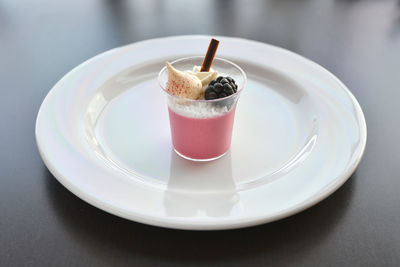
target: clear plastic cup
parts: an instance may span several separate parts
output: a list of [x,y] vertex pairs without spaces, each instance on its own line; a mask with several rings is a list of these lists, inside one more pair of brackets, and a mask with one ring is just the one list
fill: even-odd
[[[171,132],[173,146],[176,153],[184,158],[195,161],[209,161],[217,159],[223,156],[230,148],[235,112],[238,99],[245,85],[247,79],[243,70],[238,66],[232,62],[221,58],[215,58],[212,67],[214,70],[218,71],[220,76],[229,76],[233,78],[238,86],[237,92],[224,98],[209,100],[202,99],[198,100],[188,99],[173,95],[166,90],[166,85],[168,78],[168,73],[166,67],[161,70],[158,77],[159,84],[166,95],[167,99]],[[179,59],[170,63],[173,67],[181,71],[192,70],[193,66],[201,66],[204,57],[200,56]]]

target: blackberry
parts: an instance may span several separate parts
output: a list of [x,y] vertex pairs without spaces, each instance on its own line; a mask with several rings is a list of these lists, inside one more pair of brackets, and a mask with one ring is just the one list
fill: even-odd
[[220,76],[213,80],[211,81],[208,86],[205,92],[205,99],[208,100],[223,98],[233,94],[237,92],[238,87],[233,78],[232,78],[228,76],[224,77],[225,76]]
[[224,83],[223,90],[227,95],[230,95],[234,93],[234,91],[231,85],[227,83],[225,85]]
[[220,82],[223,84],[229,83],[229,81],[228,80],[224,78],[224,80],[223,78]]
[[208,87],[205,92],[205,99],[208,100],[217,99],[218,97],[217,93],[215,92],[213,87],[212,86],[208,86]]
[[218,96],[218,98],[223,98],[227,96],[228,96],[225,92],[221,92]]
[[235,93],[237,91],[237,87],[236,83],[231,83],[231,85]]
[[222,93],[223,87],[224,86],[220,83],[216,83],[215,82],[214,87],[215,92],[219,94],[221,91]]

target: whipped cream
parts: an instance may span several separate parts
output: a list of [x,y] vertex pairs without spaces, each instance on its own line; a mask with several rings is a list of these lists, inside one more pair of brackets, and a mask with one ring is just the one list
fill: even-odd
[[193,75],[200,79],[202,83],[203,89],[205,89],[212,80],[216,79],[219,75],[219,73],[212,68],[210,68],[210,70],[206,72],[201,72],[201,66],[194,66],[192,70],[188,70],[185,72]]

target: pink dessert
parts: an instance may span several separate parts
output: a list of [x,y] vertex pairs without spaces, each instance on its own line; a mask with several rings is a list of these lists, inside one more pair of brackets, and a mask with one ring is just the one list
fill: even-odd
[[168,108],[170,121],[173,146],[178,153],[189,158],[202,160],[203,159],[212,159],[223,155],[230,147],[235,112],[235,108],[233,108],[228,112],[220,116],[205,118],[194,118],[181,115]]
[[[196,161],[207,161],[216,159],[224,155],[230,147],[237,100],[246,80],[244,72],[236,64],[224,59],[214,58],[219,41],[212,39],[205,58],[196,56],[179,59],[171,63],[166,62],[166,67],[159,73],[159,82],[167,96],[170,125],[173,146],[175,151],[184,158]],[[211,68],[213,61],[215,68]]]

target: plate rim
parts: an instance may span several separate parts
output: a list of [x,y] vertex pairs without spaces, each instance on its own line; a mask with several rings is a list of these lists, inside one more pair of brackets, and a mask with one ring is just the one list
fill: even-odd
[[[141,223],[167,228],[191,230],[218,230],[244,228],[274,221],[291,216],[305,210],[327,198],[345,183],[351,176],[359,164],[364,154],[367,141],[367,127],[365,117],[360,105],[355,97],[349,89],[336,76],[319,64],[301,55],[284,48],[258,41],[241,38],[225,36],[193,35],[179,35],[177,36],[172,36],[148,39],[128,44],[108,50],[86,60],[75,67],[65,74],[49,91],[40,106],[35,123],[35,137],[38,150],[43,161],[50,172],[58,181],[72,193],[81,199],[93,206],[101,209],[111,214],[130,220]],[[72,72],[107,54],[142,43],[167,40],[171,39],[206,38],[212,38],[210,37],[235,41],[248,42],[271,47],[282,52],[302,59],[323,71],[342,87],[348,96],[359,117],[360,142],[361,148],[352,166],[350,166],[338,176],[333,181],[330,185],[321,192],[317,193],[310,198],[287,209],[281,210],[275,214],[262,217],[252,218],[247,217],[243,219],[233,221],[233,219],[221,220],[215,223],[206,223],[199,221],[195,223],[191,222],[175,220],[158,220],[153,217],[135,213],[135,216],[132,216],[133,211],[125,212],[121,209],[116,209],[112,206],[105,203],[97,201],[72,184],[68,183],[68,179],[61,174],[51,163],[44,153],[39,140],[40,130],[38,124],[43,112],[44,106],[48,104],[50,95],[54,93],[54,88],[68,78]]]

